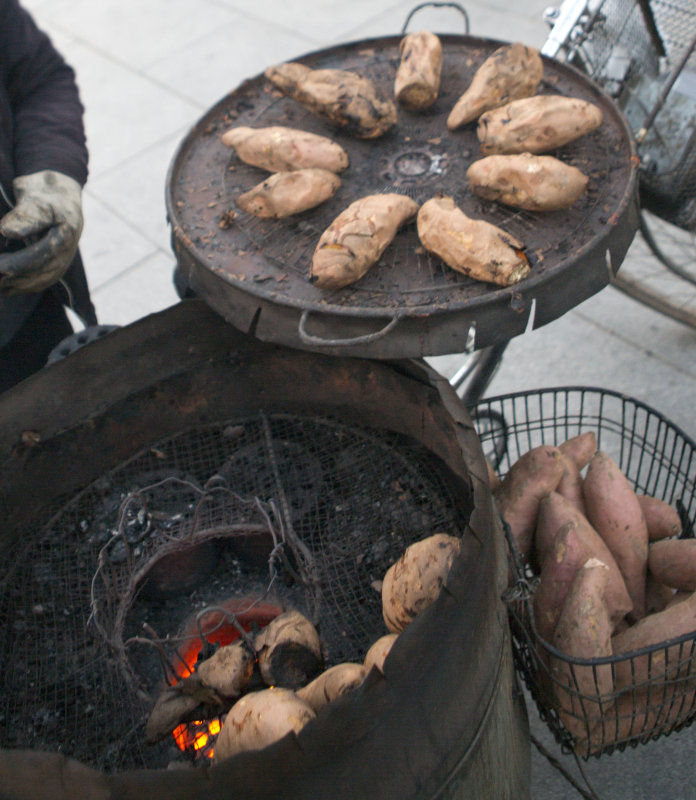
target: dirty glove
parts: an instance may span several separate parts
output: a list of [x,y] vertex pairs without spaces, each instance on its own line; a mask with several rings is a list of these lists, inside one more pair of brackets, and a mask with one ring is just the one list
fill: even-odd
[[81,187],[77,181],[59,172],[47,170],[15,178],[13,182],[16,206],[0,220],[0,234],[9,239],[24,240],[26,246],[20,250],[0,255],[0,294],[7,295],[29,292],[39,292],[58,282],[69,267],[76,253],[83,224],[81,201]]

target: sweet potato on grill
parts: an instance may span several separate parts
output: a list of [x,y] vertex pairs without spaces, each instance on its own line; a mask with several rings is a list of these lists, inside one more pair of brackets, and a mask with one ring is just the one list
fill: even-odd
[[387,132],[397,120],[396,107],[390,99],[380,97],[373,83],[368,79],[354,72],[334,69],[312,69],[295,61],[269,67],[265,73],[266,78],[283,93],[301,104],[328,123],[360,138],[376,138]]
[[597,440],[594,431],[586,431],[576,436],[572,437],[559,445],[559,448],[564,455],[573,459],[578,469],[581,470],[587,465],[597,449]]
[[271,688],[247,694],[238,700],[226,716],[215,744],[214,760],[216,764],[238,753],[245,751],[262,749],[282,738],[291,731],[298,732],[316,715],[313,709],[293,692],[287,689],[277,688]]
[[652,542],[667,538],[679,536],[682,531],[682,524],[677,510],[667,502],[648,495],[637,495],[647,526],[649,539]]
[[438,256],[450,267],[476,280],[489,282],[504,286],[512,285],[526,277],[530,271],[529,261],[522,251],[523,244],[499,228],[485,221],[470,219],[456,204],[452,197],[432,197],[422,205],[417,218],[418,235],[423,246]]
[[580,170],[551,156],[540,156],[529,153],[488,156],[471,164],[467,171],[467,178],[473,193],[480,197],[514,207],[534,211],[554,211],[571,207],[585,191],[588,179]]
[[254,667],[254,658],[248,646],[243,642],[239,641],[232,644],[219,648],[212,656],[198,664],[194,674],[205,686],[214,690],[223,698],[234,699],[240,695],[251,679]]
[[520,43],[515,43],[499,48],[483,62],[474,75],[470,85],[457,101],[447,120],[448,129],[453,130],[477,118],[485,111],[499,107],[515,99],[531,96],[535,93],[543,75],[543,65],[539,52]]
[[671,539],[658,541],[650,544],[648,554],[648,564],[649,572],[660,582],[675,589],[686,592],[696,592],[696,539]]
[[442,47],[439,37],[428,31],[419,31],[405,36],[400,43],[401,60],[395,77],[394,92],[397,103],[410,110],[423,110],[428,108],[435,102],[439,90],[442,62]]
[[349,165],[348,155],[342,147],[327,137],[296,129],[280,126],[257,128],[238,126],[227,130],[221,137],[223,144],[236,150],[238,158],[246,163],[274,173],[299,169],[313,168],[324,169],[337,173],[344,171]]
[[324,706],[357,687],[362,683],[367,673],[363,664],[346,662],[335,665],[319,675],[306,686],[296,691],[297,696],[308,704],[315,712]]
[[563,460],[560,452],[555,446],[541,445],[528,451],[513,463],[494,495],[498,510],[510,528],[520,555],[525,559],[529,558],[540,505],[543,498],[556,488],[563,471]]
[[376,263],[394,238],[399,228],[416,215],[419,205],[405,195],[390,193],[366,196],[350,204],[331,224],[321,236],[314,252],[309,279],[322,289],[338,289],[357,281]]
[[323,659],[319,635],[310,621],[297,610],[289,610],[274,619],[255,636],[254,644],[261,676],[267,685],[296,688],[305,684],[320,670]]
[[645,615],[645,590],[648,550],[648,532],[638,499],[630,483],[610,456],[599,449],[589,463],[583,485],[583,492],[588,520],[603,539],[612,553],[623,575],[633,606],[629,619],[635,621]]
[[[609,578],[609,568],[598,559],[592,558],[587,560],[577,572],[560,614],[553,641],[556,648],[572,658],[585,659],[603,658],[612,655],[611,642],[611,623],[604,598],[604,594]],[[559,704],[559,715],[568,731],[576,738],[586,737],[601,718],[603,705],[613,689],[611,665],[580,665],[556,659],[552,663],[552,672],[557,681],[556,692]],[[558,684],[565,684],[569,689],[564,689]]]
[[276,173],[238,197],[235,202],[240,208],[260,218],[279,219],[294,215],[315,207],[333,196],[339,187],[341,182],[337,175],[327,170],[315,168],[309,168]]
[[374,666],[382,673],[384,662],[398,636],[395,632],[383,636],[373,643],[366,654],[364,661],[365,670],[367,674]]
[[479,119],[477,134],[482,152],[487,155],[499,153],[507,154],[528,152],[537,154],[556,149],[591,132],[602,124],[602,111],[596,106],[586,101],[559,95],[539,95],[514,101],[500,108],[484,113]]
[[417,614],[436,600],[447,577],[453,561],[462,548],[460,538],[438,533],[408,546],[401,556],[386,572],[382,587],[382,602],[383,616],[389,632],[398,633],[404,630]]

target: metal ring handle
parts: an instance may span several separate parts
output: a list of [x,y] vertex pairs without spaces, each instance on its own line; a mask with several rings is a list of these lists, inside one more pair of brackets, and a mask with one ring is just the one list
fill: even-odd
[[467,11],[459,3],[453,2],[424,2],[414,7],[409,13],[402,27],[401,34],[405,34],[407,30],[409,22],[416,12],[426,7],[450,7],[454,8],[460,12],[464,18],[464,34],[469,35],[470,26],[469,17]]
[[403,316],[397,311],[385,327],[375,333],[367,334],[355,337],[342,339],[327,339],[309,334],[306,330],[306,322],[311,310],[305,309],[301,315],[298,327],[299,338],[305,344],[324,346],[348,346],[358,344],[365,344],[382,338],[390,332],[398,323]]

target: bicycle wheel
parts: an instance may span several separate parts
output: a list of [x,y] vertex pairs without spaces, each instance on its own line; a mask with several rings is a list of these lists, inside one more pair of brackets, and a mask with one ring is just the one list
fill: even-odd
[[612,281],[614,286],[631,297],[661,313],[696,329],[696,232],[688,231],[673,225],[647,211],[642,211],[641,235],[634,240],[619,271]]

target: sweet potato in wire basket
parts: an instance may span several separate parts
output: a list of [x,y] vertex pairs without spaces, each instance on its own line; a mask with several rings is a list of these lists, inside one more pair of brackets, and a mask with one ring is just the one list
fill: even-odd
[[[615,632],[610,656],[587,658],[575,657],[559,649],[558,640],[542,638],[536,629],[532,597],[539,580],[538,570],[521,558],[510,535],[508,542],[513,579],[508,594],[515,663],[548,727],[563,749],[586,759],[647,742],[686,727],[696,719],[696,623],[689,625],[689,611],[662,611],[672,618],[688,619],[685,627],[664,627],[664,640],[618,652],[621,641],[639,642],[642,623],[635,623],[632,636]],[[506,395],[482,401],[472,410],[484,449],[501,478],[522,454],[535,446],[558,445],[586,431],[594,432],[599,449],[612,455],[637,494],[656,497],[676,509],[682,522],[681,540],[693,539],[696,516],[696,443],[652,408],[619,394],[602,389],[569,387]],[[676,593],[673,603],[696,605],[696,597],[688,600]]]

